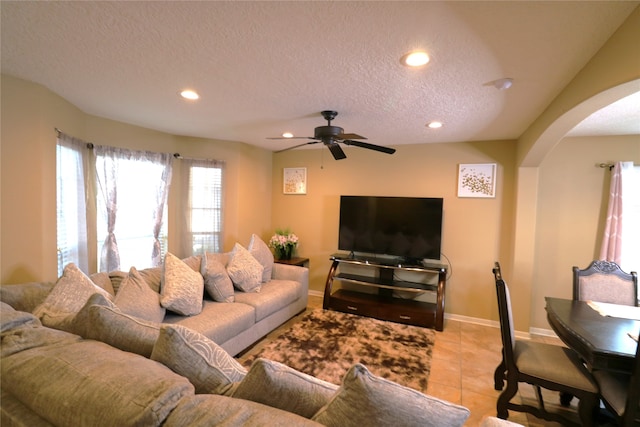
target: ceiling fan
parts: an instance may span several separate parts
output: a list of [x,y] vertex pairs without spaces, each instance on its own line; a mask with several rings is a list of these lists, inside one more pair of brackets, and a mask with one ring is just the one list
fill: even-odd
[[347,157],[339,144],[342,143],[346,145],[350,145],[377,151],[384,153],[391,154],[395,153],[395,149],[359,141],[368,138],[352,133],[345,134],[343,128],[335,126],[331,126],[331,122],[339,113],[335,111],[327,110],[320,113],[328,123],[326,126],[320,126],[315,128],[314,137],[299,137],[287,138],[283,137],[267,138],[268,139],[310,139],[311,141],[284,149],[275,152],[277,153],[297,148],[306,145],[315,144],[321,142],[329,148],[335,160],[345,159]]

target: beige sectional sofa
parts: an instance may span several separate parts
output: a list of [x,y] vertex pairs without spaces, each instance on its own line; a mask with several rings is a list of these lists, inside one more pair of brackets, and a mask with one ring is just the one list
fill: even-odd
[[[166,261],[164,268],[86,276],[71,264],[55,284],[33,283],[0,286],[0,422],[1,426],[166,426],[373,426],[401,425],[412,426],[462,426],[469,415],[468,409],[418,392],[372,375],[365,366],[356,364],[347,372],[340,385],[327,383],[272,361],[258,358],[248,371],[232,357],[286,320],[305,309],[307,302],[308,272],[306,268],[276,264],[259,281],[259,292],[200,288],[196,273],[203,274],[203,283],[212,277],[211,265],[221,266],[235,278],[227,255],[216,254],[217,262],[201,257]],[[482,423],[487,426],[512,425],[502,420],[487,419]],[[171,293],[171,276],[178,277],[178,293]],[[195,310],[193,315],[181,315],[165,306],[180,310]],[[167,268],[173,263],[179,267],[175,272]],[[199,295],[200,301],[193,305],[193,295]]]

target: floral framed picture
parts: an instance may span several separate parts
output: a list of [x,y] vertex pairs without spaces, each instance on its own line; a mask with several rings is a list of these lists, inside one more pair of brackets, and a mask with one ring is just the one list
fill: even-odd
[[458,175],[458,197],[477,198],[495,198],[497,164],[493,163],[484,163],[482,164],[460,164]]
[[306,194],[307,188],[307,172],[306,168],[284,168],[283,179],[283,194]]

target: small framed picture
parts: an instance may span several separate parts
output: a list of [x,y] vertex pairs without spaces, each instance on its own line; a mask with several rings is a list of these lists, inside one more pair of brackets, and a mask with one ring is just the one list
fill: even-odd
[[460,164],[458,176],[458,197],[477,198],[495,198],[497,164],[493,163],[484,163],[482,164]]
[[306,168],[284,168],[283,179],[283,194],[306,194],[307,188],[307,172]]

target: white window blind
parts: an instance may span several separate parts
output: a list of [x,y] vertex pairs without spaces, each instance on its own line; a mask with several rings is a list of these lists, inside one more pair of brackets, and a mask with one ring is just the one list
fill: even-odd
[[223,178],[224,162],[209,160],[183,159],[182,169],[183,173],[183,206],[188,207],[184,211],[185,217],[183,223],[185,230],[183,235],[184,241],[183,250],[186,255],[202,254],[206,252],[221,252],[223,246],[222,237],[223,215]]

